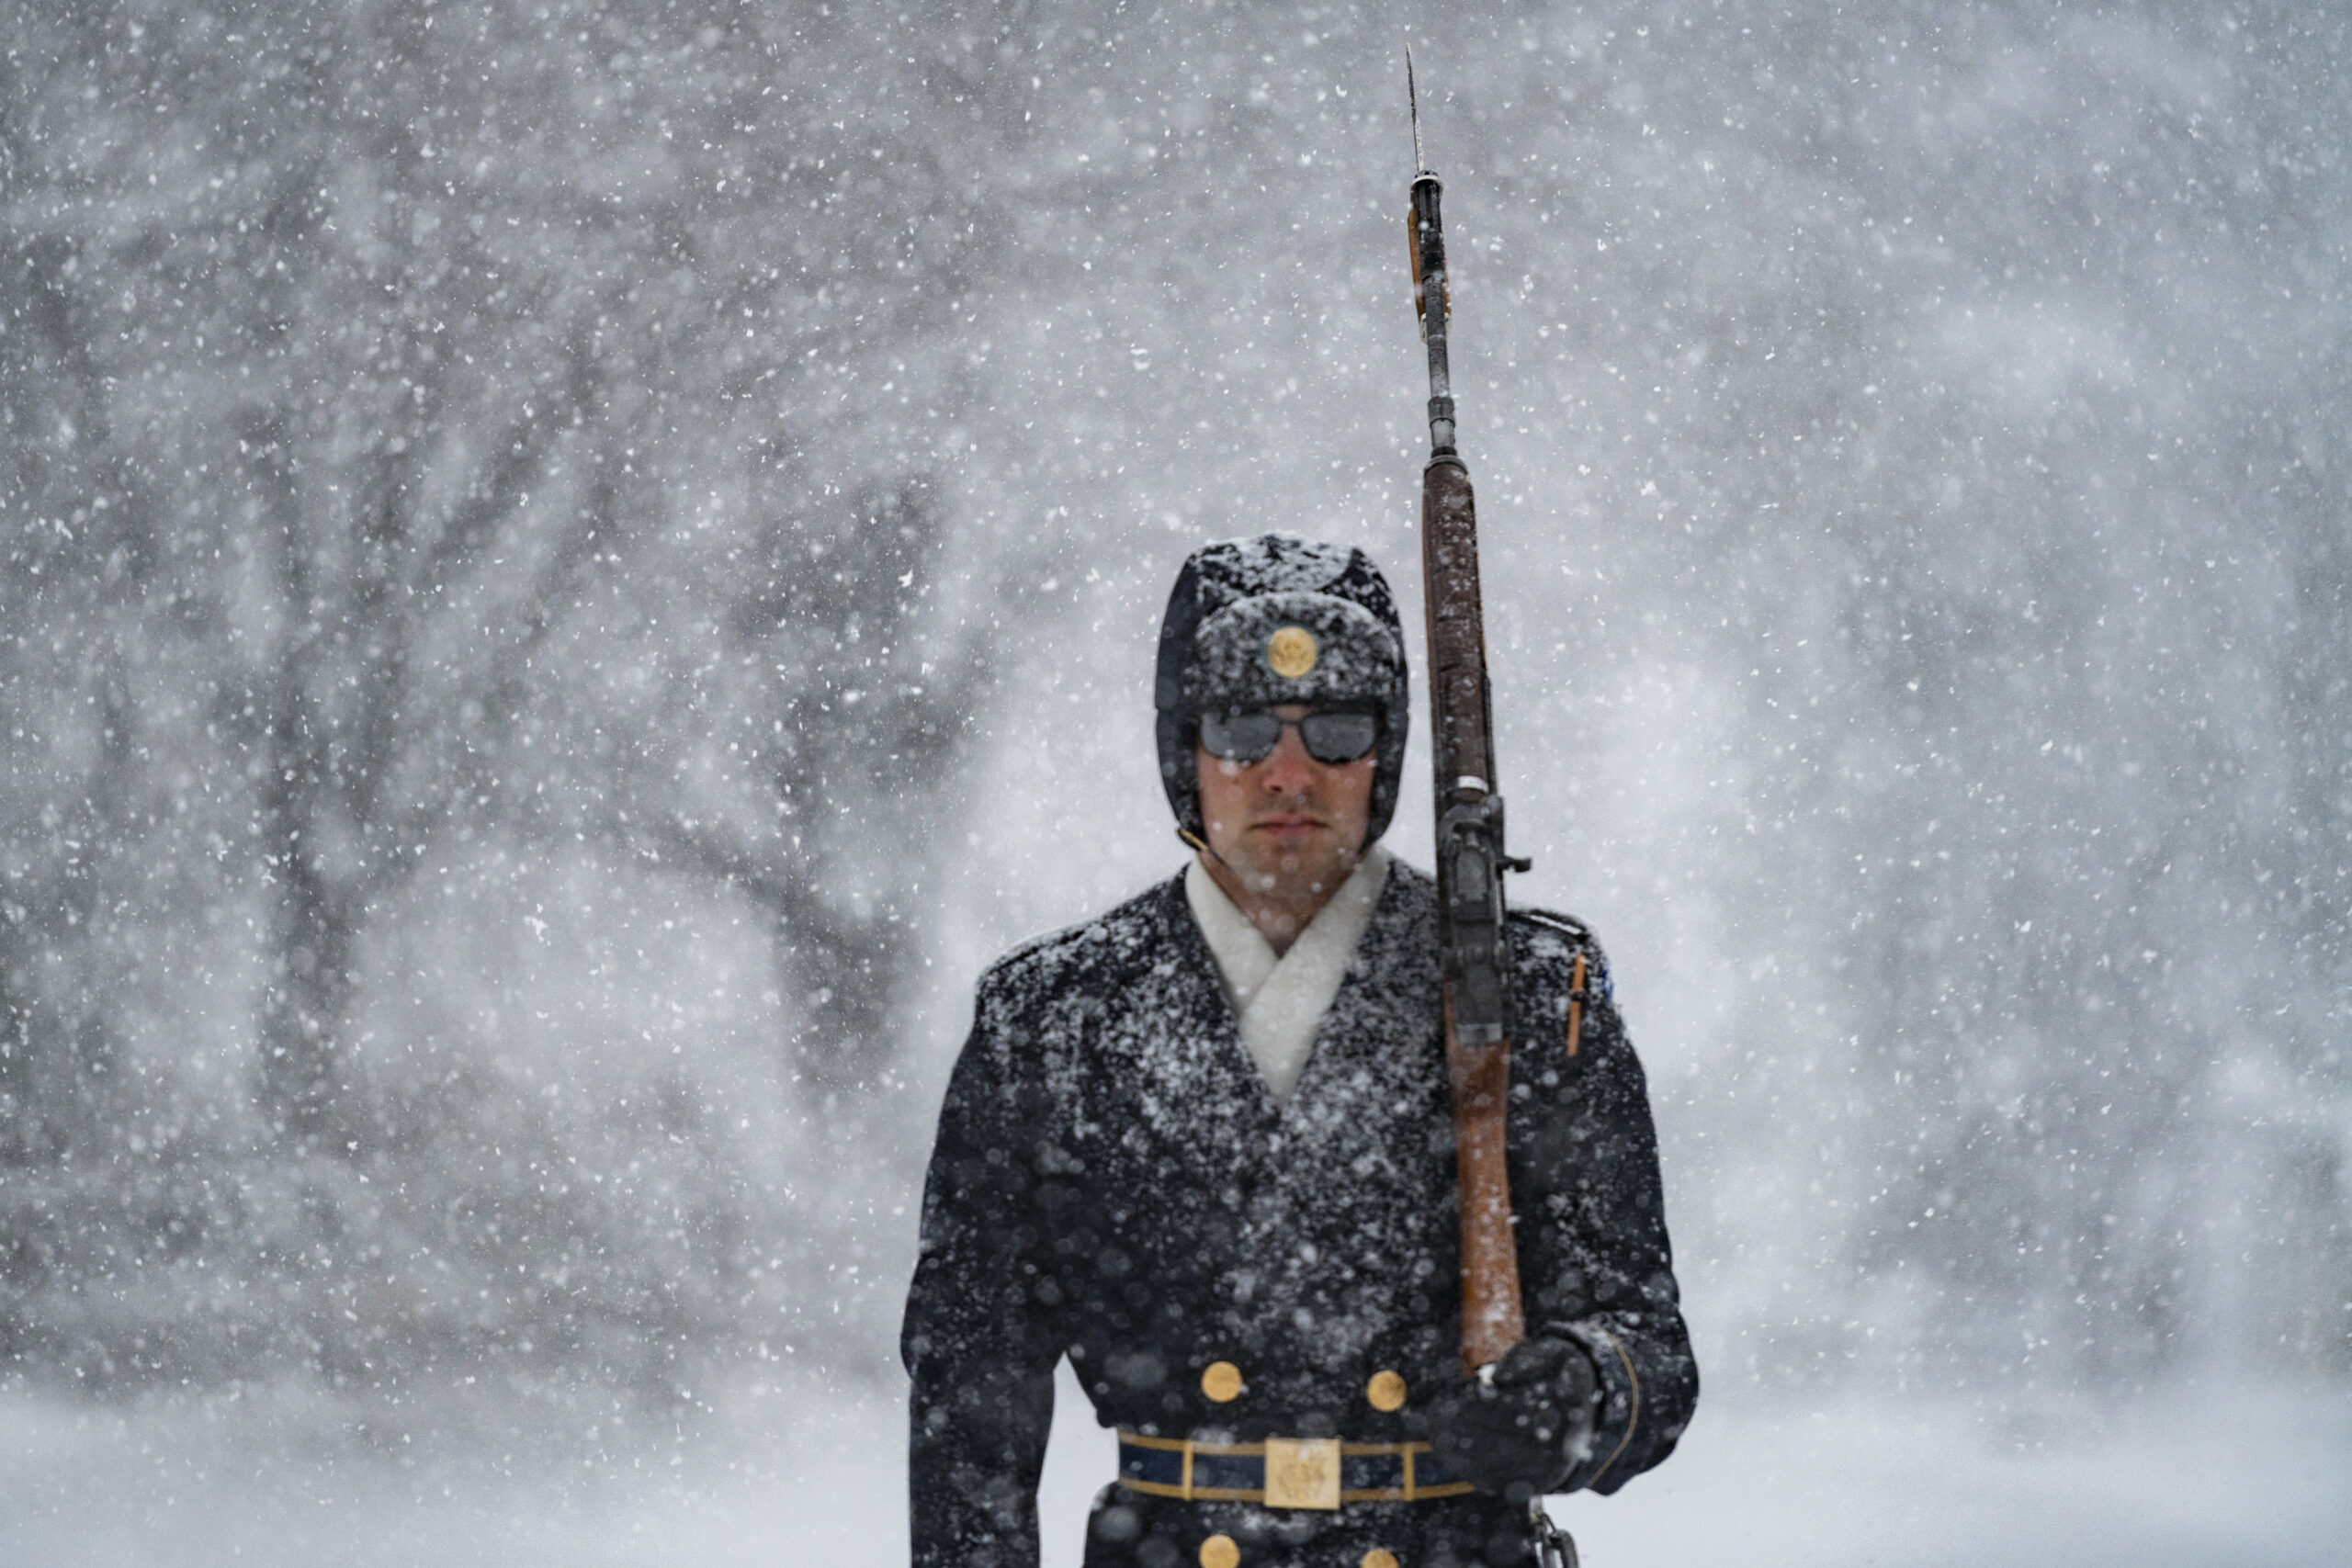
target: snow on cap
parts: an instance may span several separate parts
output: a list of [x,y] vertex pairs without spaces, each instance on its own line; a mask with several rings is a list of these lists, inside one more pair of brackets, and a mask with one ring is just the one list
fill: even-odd
[[1239,711],[1291,704],[1362,705],[1383,710],[1401,676],[1403,660],[1396,637],[1363,605],[1320,592],[1280,592],[1239,600],[1204,619],[1193,636],[1193,655],[1185,681],[1186,706],[1191,714]]

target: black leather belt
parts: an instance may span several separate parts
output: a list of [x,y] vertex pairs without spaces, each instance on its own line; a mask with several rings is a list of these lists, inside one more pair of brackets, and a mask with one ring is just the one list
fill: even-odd
[[1119,1434],[1119,1484],[1146,1495],[1193,1500],[1242,1501],[1271,1506],[1332,1509],[1351,1502],[1416,1501],[1468,1494],[1476,1488],[1448,1472],[1424,1442],[1358,1444],[1325,1439],[1272,1438],[1251,1443],[1216,1443],[1146,1436],[1122,1429]]

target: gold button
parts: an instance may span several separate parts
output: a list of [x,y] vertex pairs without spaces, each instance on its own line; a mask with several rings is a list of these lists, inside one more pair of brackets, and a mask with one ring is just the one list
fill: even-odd
[[1207,1538],[1199,1548],[1198,1558],[1201,1568],[1238,1568],[1239,1554],[1237,1544],[1231,1537],[1217,1533]]
[[1384,1549],[1375,1548],[1367,1551],[1361,1560],[1360,1568],[1398,1568],[1398,1559],[1391,1552]]
[[1209,1365],[1201,1376],[1201,1389],[1211,1401],[1220,1404],[1230,1402],[1243,1391],[1244,1383],[1239,1369],[1229,1361],[1219,1360]]
[[1402,1376],[1391,1369],[1376,1372],[1369,1381],[1366,1389],[1367,1401],[1376,1409],[1383,1412],[1393,1412],[1401,1407],[1407,1399],[1407,1385]]

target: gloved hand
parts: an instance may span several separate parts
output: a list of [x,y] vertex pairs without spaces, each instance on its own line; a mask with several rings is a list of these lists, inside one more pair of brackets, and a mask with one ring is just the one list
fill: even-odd
[[1591,1431],[1599,1393],[1593,1362],[1581,1348],[1562,1338],[1540,1337],[1522,1340],[1496,1363],[1489,1377],[1467,1382],[1457,1393],[1438,1403],[1432,1414],[1431,1442],[1435,1456],[1453,1473],[1517,1504],[1551,1490],[1566,1478]]

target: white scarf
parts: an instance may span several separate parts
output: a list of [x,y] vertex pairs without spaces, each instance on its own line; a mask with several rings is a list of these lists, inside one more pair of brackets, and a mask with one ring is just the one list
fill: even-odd
[[1281,957],[1196,857],[1187,867],[1184,885],[1188,905],[1217,964],[1220,980],[1238,1019],[1241,1036],[1278,1104],[1286,1103],[1302,1075],[1322,1020],[1330,1008],[1385,886],[1390,859],[1385,849],[1375,844]]

